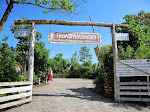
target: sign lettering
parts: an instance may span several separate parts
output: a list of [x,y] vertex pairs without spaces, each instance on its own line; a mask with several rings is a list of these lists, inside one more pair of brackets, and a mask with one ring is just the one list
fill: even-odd
[[100,44],[101,40],[99,39],[101,39],[100,34],[96,33],[76,33],[60,32],[50,32],[49,35],[49,43],[58,43],[62,44],[60,43],[69,44]]
[[[124,66],[126,65],[120,64],[118,61],[116,64],[116,72],[118,76],[148,76],[145,74],[144,73],[150,74],[150,59],[135,59],[133,60],[120,60],[120,62],[130,66],[134,67],[132,68],[130,67]],[[141,70],[143,72],[138,71],[134,69],[133,68],[134,68]]]

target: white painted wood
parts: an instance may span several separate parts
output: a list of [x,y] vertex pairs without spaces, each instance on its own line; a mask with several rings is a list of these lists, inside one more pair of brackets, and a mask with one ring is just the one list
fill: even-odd
[[123,101],[137,101],[150,102],[150,98],[134,98],[124,97],[120,97],[120,100],[118,97],[118,100]]
[[150,93],[148,92],[117,92],[118,95],[150,95]]
[[150,82],[118,82],[118,85],[148,85],[149,84],[150,86]]
[[26,93],[17,94],[8,96],[0,97],[0,102],[2,102],[16,99],[23,98],[29,96],[33,95],[32,94],[32,91],[30,91]]
[[29,81],[25,81],[23,82],[0,82],[0,87],[6,86],[10,86],[23,85],[29,85],[33,83]]
[[7,88],[0,89],[0,94],[12,93],[17,92],[23,91],[32,90],[32,85],[29,86],[21,87]]
[[120,86],[116,88],[118,89],[131,90],[140,90],[138,89],[142,90],[146,90],[150,89],[150,87],[148,86]]
[[35,22],[32,22],[32,29],[30,42],[29,53],[28,67],[28,81],[32,81],[33,83],[33,77],[34,63],[34,50],[35,38],[36,34],[35,33]]
[[32,101],[32,99],[30,97],[27,99],[16,101],[13,102],[0,105],[0,109],[3,109],[9,107],[18,105]]

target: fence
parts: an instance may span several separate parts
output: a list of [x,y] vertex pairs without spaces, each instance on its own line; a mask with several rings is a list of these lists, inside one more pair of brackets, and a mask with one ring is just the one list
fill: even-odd
[[0,89],[1,87],[0,92],[0,109],[3,109],[9,107],[18,105],[26,103],[32,101],[32,82],[26,81],[28,82],[0,82]]
[[[137,101],[150,102],[150,84],[149,80],[145,81],[147,80],[143,81],[145,80],[141,81],[123,82],[119,81],[117,84],[117,100],[120,101]],[[132,79],[132,77],[127,77],[128,79]],[[141,77],[144,79],[146,79],[146,75],[145,77]],[[148,78],[150,77],[148,76],[147,76]],[[137,78],[139,78],[138,76]]]

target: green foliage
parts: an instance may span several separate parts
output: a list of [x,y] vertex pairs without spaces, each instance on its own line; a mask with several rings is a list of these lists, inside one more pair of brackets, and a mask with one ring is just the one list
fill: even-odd
[[38,84],[38,80],[39,82],[38,77],[39,76],[35,75],[35,73],[34,71],[33,76],[33,83],[34,85]]
[[51,50],[47,50],[45,47],[45,46],[44,42],[35,42],[34,53],[34,70],[36,75],[38,75],[39,71],[43,72],[47,71],[48,67],[48,59],[50,54],[49,51]]
[[[124,51],[124,54],[127,53],[126,56],[127,56],[129,52],[130,57],[129,55],[127,58],[124,57],[124,59],[140,59],[150,58],[149,53],[150,55],[150,31],[149,33],[150,27],[147,25],[144,24],[148,24],[144,21],[142,20],[148,19],[146,18],[144,19],[144,16],[141,15],[144,15],[142,11],[136,16],[137,15],[127,15],[123,18],[126,20],[125,24],[129,24],[128,28],[116,29],[117,32],[128,33],[129,33],[129,35],[130,41],[126,42],[118,42],[118,46],[122,45],[122,48],[120,47],[119,49],[120,50],[120,48],[122,49],[121,50]],[[118,57],[121,58],[123,57]],[[118,51],[120,52],[121,52],[121,51]],[[125,55],[121,55],[123,56]]]
[[80,6],[81,4],[86,3],[86,0],[76,0],[78,1],[74,0],[14,0],[14,3],[26,4],[35,5],[39,7],[41,7],[45,10],[43,12],[47,14],[47,13],[52,11],[59,12],[63,13],[68,15],[69,14],[74,12],[76,7]]
[[150,26],[150,13],[148,12],[149,13],[145,13],[145,11],[141,10],[136,16],[134,13],[135,20],[140,20],[144,21],[144,24]]
[[81,65],[77,62],[73,62],[75,63],[72,63],[70,68],[69,75],[66,77],[71,78],[80,78],[81,76]]
[[[113,59],[112,46],[110,45],[105,45],[100,48],[100,49],[102,60],[101,62],[100,57],[97,59],[99,59],[99,63],[97,68],[96,71],[95,71],[98,76],[95,81],[94,83],[96,84],[95,91],[103,95],[104,95],[104,87],[106,79],[105,76],[104,71],[105,69],[105,71],[107,74],[107,78],[109,82],[109,84],[112,88],[113,86]],[[103,70],[103,68],[102,62],[103,60],[104,68]]]
[[17,56],[15,55],[17,55],[15,51],[12,51],[10,47],[9,47],[7,43],[4,43],[0,42],[0,82],[5,82],[18,81],[22,80],[20,76],[20,73],[16,73],[16,72],[15,68],[20,65],[18,63],[18,62],[13,58]]
[[[23,66],[24,67],[22,68],[26,68],[27,64],[26,65],[29,56],[29,52],[30,40],[30,36],[28,37],[16,37],[14,38],[18,39],[18,44],[17,44],[15,49],[18,55],[14,58],[18,61],[17,62],[21,63],[19,64]],[[32,29],[32,25],[11,25],[10,27],[13,34],[15,30],[16,29],[30,29],[30,30]],[[42,34],[38,31],[36,31],[36,35],[35,37],[36,41],[38,41],[42,38]],[[25,20],[26,20],[26,16],[25,18],[24,16],[20,19]],[[26,73],[26,70],[25,69],[23,71],[25,76]]]
[[84,64],[89,61],[91,61],[92,57],[91,53],[90,55],[89,52],[91,50],[86,47],[88,46],[84,46],[80,48],[82,49],[79,51],[80,59],[80,61],[84,63]]
[[134,54],[134,50],[129,44],[126,49],[124,48],[120,45],[119,47],[118,45],[118,59],[121,60],[129,60],[133,58]]
[[[83,46],[79,52],[79,56],[78,57],[77,51],[73,54],[71,60],[71,64],[68,77],[71,78],[93,78],[97,76],[97,74],[95,74],[96,64],[92,65],[91,58],[92,60],[92,56],[93,55],[89,54],[90,49],[87,48],[87,46]],[[82,63],[83,61],[83,64],[79,64],[79,59]]]
[[53,73],[54,73],[58,76],[53,76],[56,77],[60,76],[60,78],[64,77],[68,74],[69,70],[70,63],[68,59],[66,59],[62,58],[63,55],[64,54],[60,53],[58,54],[53,58],[55,59],[49,59],[48,61],[49,65],[49,69],[51,67],[53,71]]

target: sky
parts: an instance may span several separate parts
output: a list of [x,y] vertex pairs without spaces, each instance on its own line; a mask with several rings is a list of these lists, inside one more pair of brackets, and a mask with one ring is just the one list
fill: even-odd
[[[44,14],[43,11],[45,9],[36,6],[23,4],[14,4],[14,7],[9,15],[9,16],[1,33],[0,38],[0,42],[3,37],[4,39],[4,35],[9,36],[9,38],[7,41],[9,45],[10,46],[15,47],[18,41],[14,38],[14,34],[10,32],[10,25],[14,24],[14,20],[18,20],[22,18],[24,15],[27,19],[34,20],[56,20],[77,21],[90,21],[89,16],[91,16],[93,22],[114,23],[118,24],[124,22],[123,18],[126,14],[130,15],[132,14],[136,14],[142,10],[146,12],[150,12],[150,0],[87,0],[87,3],[83,4],[82,7],[84,7],[83,12],[77,15],[71,15],[67,16],[63,14],[58,14],[54,12],[51,12],[47,14]],[[89,33],[93,33],[92,27],[90,26],[72,26],[52,25],[36,25],[36,31],[38,31],[42,33],[43,37],[41,40],[42,41],[46,44],[46,48],[51,50],[50,51],[50,58],[54,58],[58,53],[63,53],[63,58],[68,59],[77,51],[79,55],[79,51],[82,46],[88,46],[86,47],[90,49],[90,54],[94,55],[93,56],[92,61],[93,63],[97,63],[98,61],[94,51],[95,46],[97,45],[77,44],[49,44],[48,40],[48,36],[49,32],[76,32]],[[95,28],[95,32],[100,34],[102,36],[101,40],[102,40],[100,47],[107,44],[112,44],[112,39],[110,31],[110,28],[102,27],[93,27]],[[0,0],[0,17],[1,19],[3,15],[7,6],[5,2],[5,0]]]

